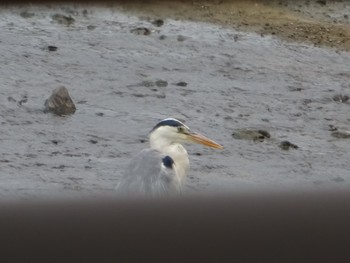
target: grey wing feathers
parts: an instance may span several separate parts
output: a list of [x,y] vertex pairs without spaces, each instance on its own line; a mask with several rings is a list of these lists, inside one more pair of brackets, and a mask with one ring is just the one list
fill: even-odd
[[178,192],[179,190],[179,185],[177,184],[176,175],[173,169],[164,167],[162,160],[165,156],[156,150],[151,149],[147,149],[142,151],[136,156],[132,160],[126,170],[117,187],[117,191],[121,193],[126,193],[132,195],[148,195],[155,196]]

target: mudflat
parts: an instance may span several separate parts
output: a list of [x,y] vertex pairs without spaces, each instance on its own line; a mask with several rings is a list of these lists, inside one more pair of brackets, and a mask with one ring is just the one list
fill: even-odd
[[[350,63],[347,11],[350,5],[346,2],[314,1],[300,7],[297,2],[227,1],[187,2],[183,1],[127,1],[104,5],[84,4],[3,6],[0,11],[0,58],[2,62],[0,88],[0,171],[1,177],[0,194],[2,198],[26,199],[56,197],[112,195],[119,179],[131,158],[148,145],[147,134],[159,120],[169,117],[179,118],[193,129],[224,145],[224,150],[219,151],[195,145],[186,145],[190,157],[191,167],[185,190],[190,193],[213,191],[225,192],[258,191],[262,189],[301,191],[323,189],[346,189],[350,187],[349,161],[350,107]],[[44,112],[44,104],[55,89],[62,86],[66,87],[76,107],[74,115],[62,116]]]

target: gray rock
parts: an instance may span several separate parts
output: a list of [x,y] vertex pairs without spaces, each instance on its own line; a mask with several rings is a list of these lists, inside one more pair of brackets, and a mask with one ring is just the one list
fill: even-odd
[[57,88],[53,91],[51,96],[45,101],[45,107],[44,111],[47,112],[51,112],[59,116],[72,114],[75,113],[76,109],[75,105],[70,96],[66,87],[62,86],[58,88]]
[[269,138],[271,137],[269,133],[268,132],[264,130],[246,129],[238,129],[232,133],[233,138],[237,139],[250,140],[258,141],[262,141],[267,138]]
[[288,141],[282,141],[279,145],[279,147],[283,150],[288,150],[292,148],[292,149],[296,149],[300,148],[296,145]]
[[350,131],[348,130],[337,130],[331,133],[331,134],[333,137],[345,139],[349,139],[350,137]]
[[61,14],[56,14],[52,15],[52,20],[57,23],[60,24],[64,25],[69,26],[75,23],[75,19],[70,16],[66,16]]

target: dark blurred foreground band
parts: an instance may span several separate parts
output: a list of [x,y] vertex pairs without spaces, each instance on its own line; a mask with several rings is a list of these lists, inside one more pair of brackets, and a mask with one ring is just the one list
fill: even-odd
[[335,193],[289,194],[254,194],[219,196],[202,196],[160,200],[130,200],[66,201],[57,201],[34,203],[1,203],[0,208],[0,218],[1,262],[350,262],[350,192]]

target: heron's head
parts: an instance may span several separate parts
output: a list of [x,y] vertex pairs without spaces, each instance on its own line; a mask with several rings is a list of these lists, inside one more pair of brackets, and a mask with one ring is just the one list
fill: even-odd
[[150,142],[152,147],[163,147],[175,143],[181,143],[192,142],[201,144],[213,148],[221,149],[224,147],[202,135],[198,133],[191,131],[190,128],[178,120],[171,118],[167,118],[158,123],[152,130],[150,134]]

